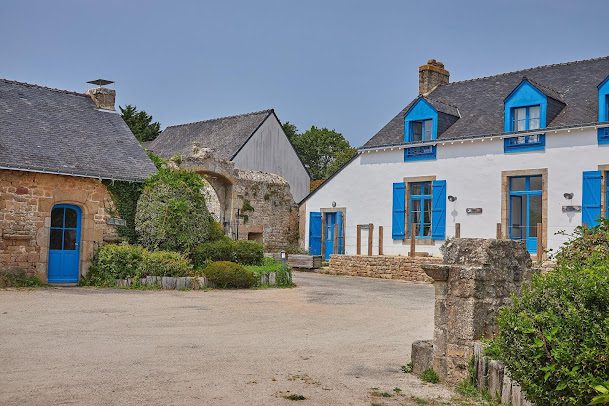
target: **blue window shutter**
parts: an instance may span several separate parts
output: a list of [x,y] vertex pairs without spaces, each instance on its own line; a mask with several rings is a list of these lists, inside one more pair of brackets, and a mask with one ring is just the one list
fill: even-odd
[[585,171],[583,174],[582,199],[582,224],[590,228],[591,228],[597,225],[597,220],[599,220],[601,216],[601,171]]
[[322,219],[321,212],[310,212],[309,233],[309,255],[321,255],[322,225]]
[[400,182],[396,183],[393,183],[393,198],[392,221],[392,238],[395,240],[403,240],[405,236],[405,183],[404,182]]
[[444,240],[446,233],[446,180],[437,180],[432,182],[432,240]]
[[343,213],[337,210],[336,215],[336,222],[338,230],[338,250],[337,254],[343,254],[344,252],[344,236],[343,217]]

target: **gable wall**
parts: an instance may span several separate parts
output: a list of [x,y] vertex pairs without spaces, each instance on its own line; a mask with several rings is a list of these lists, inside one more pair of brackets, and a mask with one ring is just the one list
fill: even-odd
[[[407,177],[434,176],[438,179],[447,181],[447,195],[457,196],[456,202],[446,202],[446,237],[454,236],[455,223],[461,223],[461,237],[495,238],[496,234],[496,225],[502,221],[502,172],[519,170],[547,168],[548,176],[548,225],[547,236],[550,248],[558,249],[569,237],[554,234],[562,229],[570,232],[581,223],[581,213],[562,213],[562,205],[582,205],[582,172],[588,170],[597,170],[599,165],[609,164],[609,146],[597,146],[596,130],[581,130],[546,133],[546,151],[504,154],[502,140],[448,143],[437,146],[437,160],[426,161],[403,162],[403,150],[397,150],[362,154],[308,199],[300,209],[306,220],[304,235],[305,247],[308,248],[309,212],[331,207],[334,201],[337,207],[346,207],[345,243],[347,254],[356,254],[356,225],[374,223],[373,252],[378,253],[378,225],[384,226],[384,254],[407,255],[409,248],[408,242],[391,240],[392,204],[392,182],[400,182]],[[439,256],[440,241],[432,245],[417,245],[417,251],[426,251]],[[484,209],[482,214],[468,215],[465,211],[468,207]],[[362,252],[366,252],[367,230],[362,230]],[[574,192],[574,198],[570,201],[565,199],[563,193]]]
[[290,186],[290,190],[296,202],[300,201],[309,193],[310,179],[308,175],[275,116],[271,114],[243,147],[233,160],[237,168],[255,170],[274,173],[285,178]]

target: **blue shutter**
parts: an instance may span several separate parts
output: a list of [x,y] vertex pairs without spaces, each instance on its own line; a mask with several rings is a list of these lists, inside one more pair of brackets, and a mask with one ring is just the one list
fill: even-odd
[[309,233],[309,255],[321,255],[322,225],[322,218],[320,212],[310,212]]
[[335,254],[343,254],[344,252],[344,234],[343,217],[343,213],[337,210],[336,215],[336,222],[338,230],[338,252]]
[[400,182],[398,183],[393,183],[393,198],[392,221],[392,238],[395,240],[403,240],[405,237],[405,182]]
[[432,240],[444,240],[446,233],[446,180],[437,180],[432,182]]
[[590,228],[598,225],[597,220],[599,220],[601,216],[601,171],[585,171],[583,174],[582,199],[582,224]]

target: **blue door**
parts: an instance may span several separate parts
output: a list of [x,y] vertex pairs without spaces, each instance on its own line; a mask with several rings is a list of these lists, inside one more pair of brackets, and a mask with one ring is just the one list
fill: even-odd
[[336,212],[329,212],[325,214],[325,243],[324,241],[325,246],[324,259],[329,261],[330,255],[335,253],[334,250],[334,230],[337,219]]
[[537,253],[537,224],[542,222],[542,176],[521,176],[519,177],[510,177],[509,182],[509,238],[515,240],[525,240],[527,249],[531,253]]
[[309,231],[309,255],[321,255],[322,231],[322,221],[321,212],[310,212]]
[[79,272],[79,262],[81,227],[81,210],[78,206],[61,204],[53,207],[51,214],[51,220],[49,250],[48,271],[48,283],[74,283],[78,282]]

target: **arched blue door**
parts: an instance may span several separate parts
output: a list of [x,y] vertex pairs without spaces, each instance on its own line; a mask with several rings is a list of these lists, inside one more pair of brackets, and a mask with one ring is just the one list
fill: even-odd
[[48,273],[48,283],[74,283],[78,282],[81,229],[81,210],[78,206],[64,204],[54,205],[51,214],[51,220],[49,250]]

